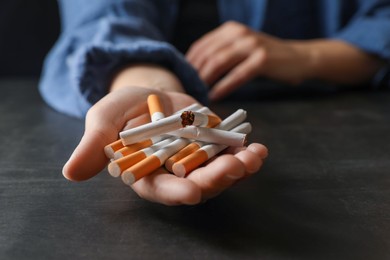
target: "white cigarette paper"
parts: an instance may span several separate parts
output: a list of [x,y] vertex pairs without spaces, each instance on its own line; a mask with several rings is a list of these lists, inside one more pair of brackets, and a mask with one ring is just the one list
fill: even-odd
[[[193,141],[188,145],[175,154],[171,157],[165,162],[165,166],[168,171],[173,172],[172,168],[173,164],[177,162],[188,155],[192,153],[201,147],[207,144],[206,142],[198,141]],[[247,115],[246,111],[242,109],[237,110],[237,111],[230,115],[226,118],[219,124],[215,127],[216,129],[227,130],[231,130],[231,129],[244,121]],[[205,107],[200,110],[198,110],[198,112],[207,113],[213,113],[206,107]]]
[[186,126],[186,127],[179,129],[169,133],[171,135],[195,140],[209,143],[222,144],[229,146],[243,146],[246,142],[247,136],[246,134],[228,131],[218,129],[201,127],[191,126]]
[[235,127],[241,123],[245,120],[247,116],[247,112],[246,111],[242,109],[239,109],[227,117],[223,120],[222,120],[220,124],[215,127],[217,129],[226,130],[230,130]]
[[[209,144],[199,148],[207,152],[209,158],[213,157],[214,156],[220,152],[228,147],[230,145],[221,145],[213,144]],[[231,130],[231,132],[245,134],[245,135],[250,133],[252,129],[251,124],[247,122],[245,123],[243,123]]]
[[172,131],[176,130],[183,127],[182,121],[181,114],[174,114],[174,115],[161,119],[155,122],[151,122],[146,124],[141,125],[137,127],[126,130],[119,133],[121,139],[124,145],[128,145],[156,136]]
[[129,145],[133,143],[148,139],[154,136],[164,134],[181,128],[187,125],[207,125],[211,123],[218,122],[220,121],[219,117],[207,115],[197,112],[189,111],[185,111],[180,114],[175,114],[171,116],[161,119],[157,121],[148,123],[143,125],[120,132],[120,137],[124,145]]

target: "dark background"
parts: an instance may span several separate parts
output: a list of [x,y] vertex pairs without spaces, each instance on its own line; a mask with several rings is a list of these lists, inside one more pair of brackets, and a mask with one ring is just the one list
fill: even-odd
[[16,76],[35,77],[39,76],[42,66],[43,59],[55,41],[58,36],[60,28],[57,1],[53,0],[41,0],[37,1],[19,0],[0,0],[0,77],[12,77]]
[[321,98],[299,97],[279,101],[231,102],[219,103],[209,108],[224,118],[239,108],[246,110],[253,129],[249,141],[265,143],[271,152],[261,171],[224,192],[217,197],[197,206],[168,207],[143,200],[117,178],[112,178],[106,170],[91,180],[79,183],[66,181],[61,173],[62,167],[79,141],[84,129],[83,121],[57,113],[43,103],[37,91],[37,81],[22,79],[1,79],[0,114],[0,260],[73,259],[109,260],[122,259],[161,260],[180,259],[250,260],[254,259],[363,260],[390,260],[390,97],[388,93],[359,91]]
[[43,103],[37,91],[37,81],[20,77],[38,77],[44,57],[58,36],[60,24],[55,0],[0,0],[0,79],[0,88],[2,92],[0,99],[0,188],[0,259],[187,259],[390,259],[390,192],[389,188],[390,156],[390,95],[377,91],[358,91],[333,95],[334,91],[322,93],[318,85],[307,86],[321,94],[314,97],[298,92],[293,95],[279,95],[277,100],[264,95],[262,101],[231,102],[221,103],[211,109],[223,118],[240,107],[248,111],[248,121],[254,125],[250,140],[265,143],[270,148],[270,155],[260,173],[243,181],[214,199],[201,205],[188,207],[166,207],[143,200],[117,179],[111,178],[106,171],[88,182],[78,183],[67,182],[62,176],[61,168],[80,139],[84,125],[82,121],[55,112]]

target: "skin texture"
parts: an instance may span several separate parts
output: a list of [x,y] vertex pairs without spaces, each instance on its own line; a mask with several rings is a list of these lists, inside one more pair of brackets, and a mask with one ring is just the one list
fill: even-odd
[[260,76],[295,85],[299,84],[306,80],[317,79],[342,84],[355,84],[368,81],[384,63],[376,57],[366,53],[347,43],[338,40],[326,39],[318,39],[301,41],[289,40],[284,40],[259,32],[254,31],[244,25],[234,22],[228,22],[205,35],[193,44],[186,55],[187,60],[198,70],[200,76],[207,85],[212,86],[209,94],[210,100],[219,100],[252,79]]
[[[255,32],[243,25],[235,22],[228,22],[201,38],[192,45],[185,58],[192,64],[206,84],[212,87],[209,93],[211,100],[221,99],[255,77],[261,76],[295,85],[309,79],[317,79],[344,84],[356,84],[368,81],[381,66],[383,61],[344,42],[335,40],[319,39],[307,41],[282,40],[260,32]],[[104,146],[118,139],[118,133],[124,129],[133,127],[150,121],[146,100],[148,95],[152,93],[159,95],[168,115],[196,101],[186,94],[180,82],[171,72],[159,66],[148,64],[134,64],[123,69],[114,77],[108,94],[91,108],[87,114],[85,132],[82,139],[63,169],[64,177],[74,181],[82,181],[91,178],[103,170],[109,162],[103,151]],[[150,174],[135,183],[130,187],[142,198],[167,205],[193,205],[216,196],[239,181],[259,171],[269,151],[263,144],[253,143],[243,148],[229,148],[227,152],[213,158],[205,165],[195,170],[185,178],[179,178],[167,172],[163,167]]]
[[[108,162],[103,152],[104,146],[116,140],[120,131],[125,128],[130,128],[150,121],[146,100],[148,95],[152,93],[159,95],[165,110],[169,114],[195,102],[193,98],[180,92],[182,91],[180,84],[172,74],[164,69],[151,65],[141,65],[127,68],[118,74],[112,85],[111,92],[92,107],[87,114],[85,132],[79,144],[63,169],[64,177],[74,181],[82,181],[93,177],[105,168]],[[231,148],[225,153],[213,159],[206,165],[195,170],[187,178],[180,178],[167,172],[164,168],[160,168],[156,171],[133,184],[131,188],[141,197],[150,201],[168,205],[193,205],[218,195],[241,179],[251,175],[259,170],[268,154],[267,148],[261,144],[253,143],[246,147],[235,149]],[[151,75],[159,75],[162,83],[157,83]],[[140,80],[132,76],[141,74],[149,76]],[[128,85],[128,82],[136,80],[138,86]],[[167,91],[168,86],[175,91]]]

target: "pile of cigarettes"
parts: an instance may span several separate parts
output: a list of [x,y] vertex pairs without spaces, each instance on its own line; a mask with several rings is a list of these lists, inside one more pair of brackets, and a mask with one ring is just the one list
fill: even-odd
[[145,176],[163,166],[170,172],[179,177],[184,177],[208,160],[230,146],[243,146],[246,142],[247,136],[251,131],[251,124],[245,121],[247,112],[241,109],[222,120],[206,107],[196,104],[191,105],[169,116],[165,117],[162,105],[158,96],[152,93],[147,99],[151,122],[120,132],[120,139],[108,145],[104,149],[105,154],[111,161],[108,166],[108,172],[114,177],[120,177],[126,185],[130,185]]

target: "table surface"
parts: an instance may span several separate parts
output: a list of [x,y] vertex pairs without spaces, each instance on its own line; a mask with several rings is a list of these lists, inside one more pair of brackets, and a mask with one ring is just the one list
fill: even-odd
[[62,177],[61,168],[78,142],[83,131],[83,121],[57,113],[45,105],[38,94],[35,80],[0,80],[1,95],[0,100],[0,259],[173,259],[289,259],[293,258],[320,259],[389,259],[390,255],[390,92],[358,91],[311,97],[299,94],[294,97],[253,102],[225,102],[212,107],[222,118],[242,107],[247,111],[254,130],[249,139],[264,143],[270,148],[270,155],[262,170],[253,177],[239,183],[231,189],[202,205],[169,207],[142,200],[119,180],[111,177],[105,171],[90,181],[73,184]]

